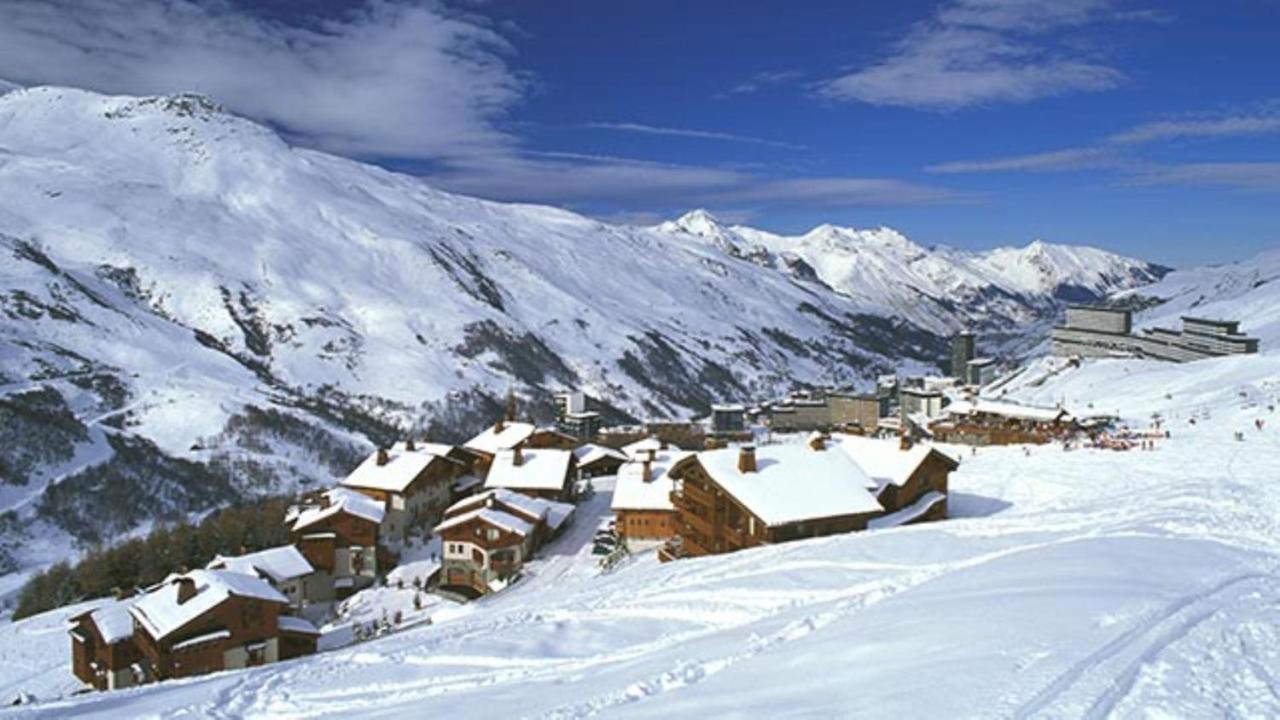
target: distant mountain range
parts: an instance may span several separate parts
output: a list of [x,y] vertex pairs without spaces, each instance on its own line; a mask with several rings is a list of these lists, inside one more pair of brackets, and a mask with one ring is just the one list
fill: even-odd
[[758,398],[809,385],[858,384],[892,371],[930,372],[946,354],[946,335],[964,326],[985,332],[990,348],[1016,353],[1060,312],[1062,301],[1093,298],[1143,286],[1166,274],[1165,268],[1094,249],[1044,244],[979,253],[918,246],[895,230],[820,227],[795,238],[720,223],[701,210],[654,228],[615,226],[549,207],[495,203],[441,192],[412,177],[289,145],[270,129],[225,112],[204,96],[110,97],[73,89],[41,87],[0,94],[0,319],[0,477],[0,573],[58,557],[70,540],[105,540],[160,518],[200,512],[234,498],[330,482],[370,447],[412,430],[456,441],[496,416],[507,387],[515,387],[534,418],[550,417],[549,393],[562,388],[584,389],[611,420],[701,414],[715,400]]

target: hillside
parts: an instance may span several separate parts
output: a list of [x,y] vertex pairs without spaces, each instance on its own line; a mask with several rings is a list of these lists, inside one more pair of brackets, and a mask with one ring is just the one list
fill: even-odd
[[[507,593],[468,606],[470,612],[367,644],[279,665],[54,702],[65,668],[48,660],[29,686],[49,689],[43,703],[10,712],[14,717],[105,717],[156,713],[264,717],[390,716],[464,710],[467,717],[715,717],[751,710],[777,715],[992,717],[1218,716],[1227,709],[1240,716],[1271,716],[1280,711],[1273,684],[1280,661],[1280,611],[1273,600],[1280,591],[1280,493],[1272,479],[1280,472],[1280,436],[1266,404],[1280,402],[1280,362],[1274,354],[1177,365],[1140,361],[1097,361],[1016,390],[1021,398],[1046,401],[1066,395],[1074,405],[1118,410],[1139,426],[1155,411],[1165,416],[1173,435],[1155,451],[982,448],[952,475],[951,510],[957,518],[948,522],[819,539],[664,565],[643,558],[601,578],[591,570],[564,572],[563,548]],[[49,620],[34,617],[17,631],[33,637]],[[1260,432],[1251,423],[1261,416],[1272,425]],[[1236,430],[1248,431],[1244,443],[1230,439]]]
[[[947,351],[942,332],[962,322],[995,329],[1048,320],[1064,284],[1085,282],[1068,273],[1008,300],[1006,286],[965,288],[999,300],[952,308],[945,323],[926,323],[914,299],[833,291],[818,260],[861,245],[864,231],[821,229],[832,239],[778,265],[679,231],[613,226],[553,208],[494,203],[440,192],[414,178],[286,144],[273,130],[226,113],[204,96],[110,97],[68,88],[37,87],[0,94],[0,255],[0,437],[0,598],[22,577],[3,574],[63,556],[73,544],[106,541],[160,519],[205,511],[232,498],[332,482],[372,445],[413,431],[455,441],[492,419],[508,386],[522,395],[524,412],[545,420],[551,391],[571,386],[587,391],[611,420],[702,414],[713,400],[765,397],[809,384],[859,384],[882,372],[931,370]],[[1156,269],[1112,256],[1071,253],[1078,263],[1098,261],[1108,278],[1125,268],[1128,279],[1093,286],[1098,292],[1148,280]],[[885,287],[906,289],[929,279],[907,273]],[[947,253],[926,262],[935,279],[946,275]],[[880,230],[890,248],[910,244],[890,230]],[[875,272],[905,273],[904,266],[885,265]]]

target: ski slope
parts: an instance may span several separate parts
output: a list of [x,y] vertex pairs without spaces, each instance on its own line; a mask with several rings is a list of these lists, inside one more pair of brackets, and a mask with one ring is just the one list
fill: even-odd
[[1073,408],[1117,409],[1135,426],[1144,427],[1152,413],[1160,412],[1172,434],[1154,451],[1063,450],[1060,446],[979,449],[952,476],[951,521],[807,541],[664,565],[644,556],[600,577],[585,554],[573,565],[575,535],[549,550],[555,570],[472,606],[469,613],[369,643],[270,667],[41,703],[8,711],[14,716],[393,717],[451,714],[479,718],[803,716],[902,717],[1262,717],[1280,714],[1280,484],[1280,418],[1267,407],[1280,400],[1280,358],[1264,355],[1180,365],[1103,360],[1009,389],[1016,397],[1043,402],[1066,397]]

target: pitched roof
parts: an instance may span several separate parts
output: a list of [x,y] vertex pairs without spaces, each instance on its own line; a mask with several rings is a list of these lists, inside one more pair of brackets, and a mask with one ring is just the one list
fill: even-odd
[[869,520],[868,529],[882,529],[901,526],[919,518],[940,502],[946,500],[946,494],[936,491],[931,491],[921,496],[916,502],[900,510]]
[[277,583],[312,574],[315,570],[298,549],[292,545],[285,545],[239,556],[230,557],[219,555],[206,566],[210,569],[225,569],[246,574],[257,574]]
[[324,494],[329,503],[326,507],[314,506],[306,507],[297,513],[292,525],[292,530],[300,530],[340,513],[346,513],[380,524],[385,516],[385,509],[383,503],[356,491],[342,487],[329,489]]
[[650,474],[648,482],[644,477],[644,464],[642,460],[632,460],[620,467],[616,479],[611,508],[615,510],[675,510],[669,497],[675,483],[668,473],[675,464],[694,453],[678,450],[674,451],[668,450],[655,452],[655,459],[650,465]]
[[[194,570],[182,576],[172,576],[139,598],[128,612],[156,639],[161,640],[217,606],[232,596],[261,599],[265,601],[287,604],[287,599],[262,579],[229,570]],[[196,594],[184,602],[178,602],[178,586],[180,578],[188,578],[195,583]]]
[[504,422],[500,431],[496,424],[487,428],[464,444],[464,448],[489,455],[493,455],[503,450],[509,450],[524,442],[534,432],[535,428],[532,424],[519,422]]
[[113,644],[129,638],[133,632],[133,621],[129,611],[135,599],[131,598],[123,600],[112,599],[108,600],[89,611],[73,618],[74,621],[88,616],[97,628],[99,633],[107,644]]
[[315,625],[303,618],[289,615],[279,615],[277,624],[280,631],[312,635],[320,635],[320,632]]
[[501,451],[495,457],[490,468],[485,484],[486,489],[504,488],[519,490],[561,490],[568,481],[568,472],[573,456],[572,451],[556,449],[521,449],[521,463],[516,465],[514,459],[514,451]]
[[344,486],[381,490],[391,492],[404,492],[415,479],[433,462],[447,462],[447,458],[425,452],[405,451],[402,444],[399,450],[392,448],[385,451],[387,460],[383,465],[378,463],[380,451],[374,451],[353,471],[340,483]]
[[[662,441],[655,436],[650,436],[624,446],[621,451],[629,458],[636,458],[643,452],[649,450],[657,451],[662,449]],[[667,443],[667,450],[677,451],[681,449],[673,444]]]
[[436,525],[435,529],[436,533],[460,526],[475,519],[521,536],[529,536],[533,531],[534,525],[526,520],[510,513],[500,510],[486,507],[482,507],[471,511],[453,516]]
[[573,452],[580,466],[589,464],[607,458],[625,461],[628,456],[619,450],[605,446],[590,443],[586,443],[576,448]]
[[943,411],[951,415],[962,415],[976,413],[998,415],[1012,418],[1043,422],[1051,422],[1064,418],[1070,418],[1070,414],[1063,408],[1026,405],[1002,400],[980,398],[976,400],[959,400],[952,403]]
[[814,450],[804,445],[770,445],[755,449],[757,471],[744,473],[738,470],[739,448],[728,448],[698,453],[697,460],[717,484],[768,525],[777,525],[813,519],[880,512],[884,509],[868,490],[876,485],[847,454],[833,448]]
[[899,441],[878,439],[846,434],[832,435],[832,441],[856,463],[880,487],[890,484],[903,486],[930,455],[936,452],[954,464],[954,459],[926,444],[915,444],[906,450],[901,449]]

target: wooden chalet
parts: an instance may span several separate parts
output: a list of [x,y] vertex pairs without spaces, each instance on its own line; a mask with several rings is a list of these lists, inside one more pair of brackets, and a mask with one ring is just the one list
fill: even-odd
[[72,617],[69,633],[72,641],[72,672],[80,681],[98,690],[119,689],[144,683],[148,680],[140,651],[133,637],[133,620],[128,610],[133,600],[110,600],[91,610]]
[[943,416],[929,424],[928,429],[936,441],[973,445],[1041,444],[1070,435],[1076,428],[1074,418],[1063,408],[1026,405],[1005,401],[980,398],[973,400],[962,400],[951,403],[944,411]]
[[615,475],[628,458],[622,451],[605,446],[587,443],[573,450],[577,464],[579,478],[590,478]]
[[222,670],[255,666],[314,652],[319,631],[307,621],[287,615],[288,600],[262,579],[229,570],[196,570],[184,575],[172,576],[137,599],[128,610],[135,623],[133,635],[147,678],[157,680],[184,677]]
[[307,561],[316,571],[311,579],[312,587],[308,594],[311,602],[344,597],[359,589],[374,584],[379,568],[386,563],[381,549],[379,532],[385,513],[383,504],[364,494],[339,486],[322,493],[310,504],[293,510],[287,519],[290,529],[290,538]]
[[573,498],[577,464],[576,458],[572,451],[559,449],[534,449],[516,447],[510,450],[500,451],[494,458],[487,474],[484,486],[486,490],[505,489],[548,500],[567,501]]
[[229,570],[259,577],[267,582],[288,599],[290,606],[295,609],[301,609],[312,603],[331,600],[333,596],[332,581],[322,577],[295,545],[285,545],[238,556],[218,556],[205,567],[212,570]]
[[724,553],[755,546],[866,529],[869,520],[885,511],[872,494],[876,484],[842,451],[819,442],[803,445],[747,446],[706,451],[682,459],[669,472],[675,483],[671,498],[679,514],[677,539],[664,548],[663,559]]
[[486,475],[495,457],[501,452],[510,451],[518,447],[523,447],[536,430],[533,424],[504,419],[487,428],[463,444],[462,450],[472,456],[472,471],[477,475],[482,477]]
[[487,491],[456,503],[446,511],[446,517],[437,527],[443,546],[442,582],[445,586],[477,595],[483,595],[500,588],[518,575],[525,561],[530,558],[541,544],[559,532],[572,518],[573,508],[571,504],[545,500],[502,489]]
[[684,451],[648,449],[637,451],[635,458],[622,465],[617,474],[611,507],[615,515],[617,532],[631,550],[660,545],[677,536],[679,515],[671,499],[675,481],[669,473],[673,466],[693,453]]
[[401,541],[411,526],[418,523],[435,524],[451,501],[453,483],[470,470],[470,457],[450,446],[436,443],[419,443],[409,440],[374,452],[341,482],[341,486],[357,491],[383,503],[386,511],[380,533],[385,543]]
[[855,462],[874,483],[873,495],[884,509],[884,515],[869,520],[869,528],[879,528],[947,518],[948,475],[959,466],[954,458],[930,445],[913,443],[908,439],[887,440],[870,438],[852,434],[810,437],[810,442],[823,442],[840,448]]

